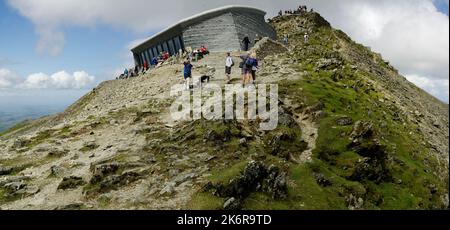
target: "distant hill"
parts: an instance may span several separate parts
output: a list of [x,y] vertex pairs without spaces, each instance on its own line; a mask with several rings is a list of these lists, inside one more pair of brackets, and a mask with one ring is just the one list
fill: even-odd
[[5,105],[1,104],[0,107],[0,133],[20,122],[30,119],[37,119],[43,116],[54,114],[60,112],[64,109],[63,106],[46,106],[24,105]]

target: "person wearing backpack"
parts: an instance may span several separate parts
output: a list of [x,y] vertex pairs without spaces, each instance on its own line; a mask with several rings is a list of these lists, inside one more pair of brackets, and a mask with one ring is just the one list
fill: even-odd
[[246,80],[246,75],[247,71],[246,66],[245,64],[250,55],[250,52],[246,52],[248,53],[243,55],[237,56],[238,57],[242,60],[239,64],[239,68],[241,69],[242,81],[242,85],[244,88]]
[[244,84],[251,81],[252,78],[253,80],[253,84],[256,79],[256,71],[258,67],[258,62],[256,58],[256,54],[254,51],[248,58],[245,63],[246,73],[245,81]]
[[231,80],[231,75],[232,67],[234,66],[234,62],[231,56],[230,52],[228,52],[227,55],[225,63],[225,74],[227,78],[226,80],[227,84],[229,84]]

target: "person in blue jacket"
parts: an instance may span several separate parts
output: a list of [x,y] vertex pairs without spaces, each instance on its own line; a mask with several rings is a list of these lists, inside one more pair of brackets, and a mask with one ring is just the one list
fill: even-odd
[[191,88],[190,83],[191,78],[192,80],[192,70],[193,66],[188,59],[184,63],[184,77],[186,89],[190,89]]

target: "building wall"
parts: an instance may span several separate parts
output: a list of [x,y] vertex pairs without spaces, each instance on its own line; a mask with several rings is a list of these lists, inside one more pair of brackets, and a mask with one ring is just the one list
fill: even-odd
[[203,16],[203,18],[195,18],[196,22],[188,26],[181,23],[156,36],[150,40],[141,45],[133,51],[136,65],[141,65],[145,62],[149,63],[151,59],[163,51],[167,51],[172,55],[178,52],[179,48],[184,49],[188,47],[197,49],[204,45],[211,51],[216,52],[224,52],[244,49],[241,42],[245,36],[249,37],[251,43],[249,48],[253,47],[256,34],[265,37],[276,38],[276,33],[274,29],[265,22],[264,14],[259,11],[231,9],[211,17]]
[[203,44],[211,51],[219,51],[223,52],[226,51],[237,50],[240,48],[239,41],[236,31],[236,28],[232,13],[227,13],[216,17],[212,18],[191,26],[187,28],[183,31],[183,39],[186,47],[191,47],[194,49],[200,48]]
[[256,34],[260,35],[260,37],[268,37],[276,40],[276,33],[274,29],[269,25],[265,21],[264,16],[257,14],[246,12],[233,12],[233,17],[235,22],[237,34],[239,41],[243,40],[245,36],[248,36],[251,42],[249,49],[254,46],[254,39],[256,38]]

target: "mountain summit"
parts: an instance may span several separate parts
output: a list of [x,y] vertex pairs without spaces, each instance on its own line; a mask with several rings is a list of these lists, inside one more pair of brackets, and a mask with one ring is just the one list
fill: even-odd
[[[277,129],[270,131],[258,131],[258,121],[223,120],[217,121],[202,120],[179,122],[172,121],[169,110],[174,98],[170,96],[171,85],[183,83],[181,58],[173,57],[157,68],[142,76],[130,79],[105,81],[60,114],[22,123],[0,135],[0,209],[296,209],[448,209],[448,127],[448,106],[409,82],[388,62],[365,46],[356,43],[342,31],[334,29],[318,13],[310,12],[302,15],[286,15],[273,18],[269,20],[280,38],[289,34],[289,43],[285,45],[267,38],[262,39],[254,46],[261,67],[257,74],[258,83],[279,84],[279,123]],[[194,63],[193,76],[211,76],[211,83],[224,85],[224,69],[225,53],[213,53]],[[232,83],[240,83],[240,72],[236,66],[233,70]]]

